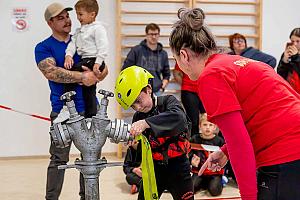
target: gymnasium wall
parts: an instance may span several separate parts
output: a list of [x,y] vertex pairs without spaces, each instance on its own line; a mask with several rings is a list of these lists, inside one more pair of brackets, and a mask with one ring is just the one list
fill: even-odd
[[[11,0],[1,0],[0,3],[0,66],[0,104],[9,107],[28,113],[37,114],[48,117],[50,112],[49,93],[48,85],[46,80],[36,66],[34,59],[34,48],[37,43],[49,36],[51,32],[43,18],[43,14],[46,6],[54,1],[48,0],[38,1],[29,0],[25,1]],[[0,109],[0,157],[23,156],[48,155],[49,141],[49,122],[37,119],[17,113]],[[263,0],[262,28],[262,50],[274,56],[279,59],[290,32],[295,27],[300,26],[299,22],[300,16],[298,9],[300,6],[300,1],[291,0],[281,1]],[[116,1],[112,0],[100,0],[99,3],[101,8],[98,19],[106,24],[110,45],[109,55],[107,64],[109,65],[109,76],[97,87],[113,91],[114,83],[116,75],[115,30],[116,18],[115,14],[116,8]],[[26,8],[28,27],[25,31],[17,31],[12,22],[16,19],[12,13],[13,9]],[[112,120],[116,115],[116,101],[112,98],[108,112],[109,116]],[[103,152],[115,152],[117,147],[108,141],[104,147]],[[73,23],[73,31],[79,25],[76,19],[75,12],[70,12]],[[76,1],[72,0],[59,0],[66,5],[73,6]],[[71,153],[77,153],[77,149],[73,148]]]

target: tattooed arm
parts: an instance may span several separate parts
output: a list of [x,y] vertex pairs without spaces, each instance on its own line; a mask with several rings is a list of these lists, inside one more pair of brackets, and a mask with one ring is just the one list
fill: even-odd
[[81,83],[87,86],[89,86],[95,84],[98,80],[97,78],[92,71],[88,70],[84,71],[85,72],[70,71],[65,69],[61,67],[57,67],[56,64],[55,59],[51,57],[48,57],[38,63],[38,67],[39,69],[47,79],[58,83]]

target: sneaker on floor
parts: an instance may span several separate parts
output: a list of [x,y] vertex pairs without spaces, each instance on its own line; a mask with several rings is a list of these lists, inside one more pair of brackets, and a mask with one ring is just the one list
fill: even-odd
[[57,117],[53,122],[54,123],[61,123],[69,119],[70,117],[70,115],[67,107],[65,105],[61,110]]
[[228,182],[228,178],[227,177],[223,175],[222,178],[222,184],[224,188],[226,186]]
[[130,192],[132,193],[130,194],[134,194],[138,192],[138,189],[136,185],[132,185],[131,188]]

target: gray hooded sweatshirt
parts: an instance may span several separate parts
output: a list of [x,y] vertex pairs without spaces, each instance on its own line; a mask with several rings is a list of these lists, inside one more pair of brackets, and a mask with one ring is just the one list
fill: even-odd
[[156,50],[152,50],[147,46],[146,41],[147,40],[143,40],[140,44],[132,48],[128,54],[126,58],[122,67],[122,69],[135,65],[139,66],[147,70],[154,76],[153,85],[153,92],[158,92],[162,85],[162,79],[166,79],[169,80],[170,76],[170,70],[167,52],[163,49],[162,43],[158,43],[158,45]]

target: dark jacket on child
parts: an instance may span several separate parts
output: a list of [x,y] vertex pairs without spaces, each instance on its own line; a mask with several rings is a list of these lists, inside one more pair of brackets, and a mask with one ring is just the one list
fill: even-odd
[[[200,157],[200,162],[198,167],[196,167],[192,166],[192,170],[191,170],[193,174],[192,177],[194,188],[194,192],[198,191],[202,188],[203,189],[207,189],[211,196],[217,196],[221,194],[223,189],[222,181],[222,176],[224,172],[224,170],[214,172],[207,169],[203,172],[203,175],[199,176],[198,177],[198,172],[200,168],[206,160],[208,158],[209,152],[207,151],[192,149],[189,155],[190,160],[192,160],[193,154],[198,155],[196,156]],[[196,135],[194,135],[191,140],[191,143],[203,144],[208,145],[221,146],[224,144],[224,140],[221,137],[217,136],[211,139],[204,139],[200,137],[200,134]]]
[[149,113],[136,112],[133,117],[133,122],[144,119],[149,124],[150,128],[145,130],[143,133],[147,138],[150,144],[152,150],[153,160],[167,161],[169,157],[172,158],[188,153],[190,150],[190,146],[189,142],[187,138],[189,134],[189,121],[185,113],[183,108],[178,100],[174,96],[170,95],[165,95],[153,99],[154,105],[151,111],[147,112]]
[[[216,135],[214,138],[210,139],[204,139],[199,135],[201,134],[197,134],[192,137],[190,141],[192,143],[209,145],[218,146],[220,147],[223,146],[224,142],[223,138],[220,137]],[[198,173],[202,165],[203,165],[207,158],[207,156],[205,153],[205,151],[200,150],[192,149],[189,154],[190,161],[192,159],[193,155],[194,154],[200,157],[200,163],[198,167],[192,167],[192,172],[194,173]],[[216,174],[220,174],[218,173],[213,173],[208,170],[206,170],[204,174],[205,175]]]
[[[190,167],[187,154],[190,150],[190,145],[187,136],[189,128],[189,122],[183,108],[178,100],[173,95],[166,95],[153,98],[153,108],[148,113],[136,112],[133,117],[133,122],[144,119],[151,128],[146,129],[143,133],[147,138],[150,144],[152,152],[153,161],[158,193],[159,198],[164,190],[168,190],[174,199],[181,199],[192,200],[194,199],[193,190],[193,185],[190,173]],[[143,187],[140,188],[138,199],[140,200],[144,200]]]
[[124,160],[123,171],[126,174],[131,173],[133,169],[134,168],[139,167],[141,166],[142,156],[141,148],[141,144],[139,143],[136,150],[131,146],[128,147],[126,155]]

